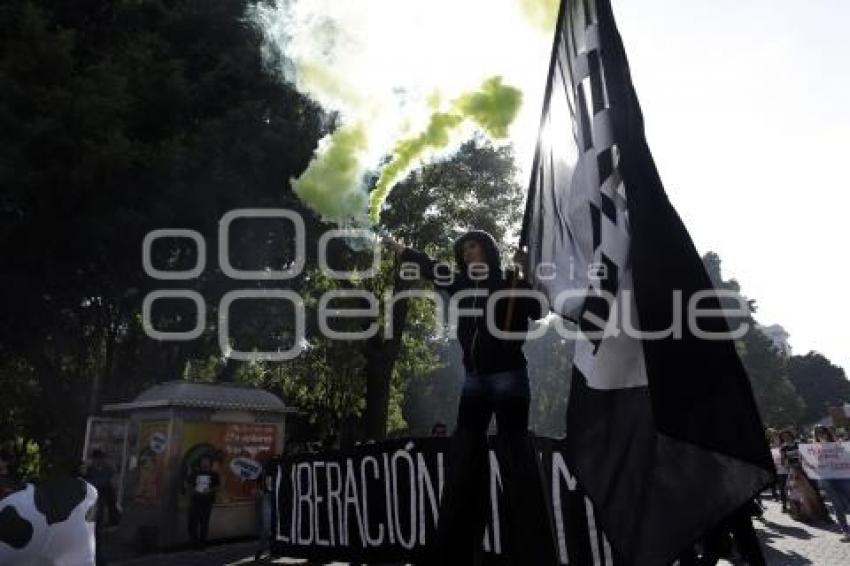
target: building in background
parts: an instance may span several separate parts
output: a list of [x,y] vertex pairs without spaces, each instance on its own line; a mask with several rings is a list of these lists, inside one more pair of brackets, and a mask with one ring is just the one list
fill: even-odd
[[791,347],[788,341],[790,334],[779,324],[774,324],[767,326],[763,326],[759,325],[759,329],[768,337],[770,338],[774,346],[786,357],[790,357],[792,354]]

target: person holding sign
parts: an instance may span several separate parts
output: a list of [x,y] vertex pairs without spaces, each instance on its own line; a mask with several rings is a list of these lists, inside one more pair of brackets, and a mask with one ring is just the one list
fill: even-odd
[[781,502],[781,509],[783,513],[787,513],[787,489],[788,469],[783,465],[781,451],[782,443],[779,433],[775,430],[771,428],[767,430],[767,435],[776,470],[776,480],[772,486],[772,490],[774,499]]
[[[462,348],[465,374],[455,430],[452,436],[447,480],[441,501],[437,533],[435,565],[472,565],[481,548],[488,510],[488,463],[487,430],[494,413],[497,424],[497,457],[506,497],[507,550],[513,564],[553,565],[557,563],[554,533],[546,502],[539,466],[528,430],[530,390],[526,362],[522,349],[531,319],[542,319],[549,310],[529,295],[530,286],[517,271],[503,271],[496,241],[484,231],[471,231],[454,242],[455,271],[420,252],[401,245],[388,237],[383,242],[396,253],[401,265],[400,277],[427,278],[440,290],[457,300],[458,320],[457,335]],[[517,266],[524,262],[521,254],[513,258]]]
[[791,430],[786,429],[779,434],[782,441],[781,454],[781,462],[789,471],[787,484],[789,509],[790,514],[793,519],[808,522],[820,520],[828,520],[828,514],[818,493],[805,473],[802,463],[802,459],[797,439]]
[[[840,526],[844,534],[843,541],[850,541],[850,528],[848,528],[847,515],[850,510],[850,480],[841,478],[819,479],[819,485],[823,488],[826,493],[827,497],[831,502],[836,516],[836,520]],[[814,428],[814,439],[816,443],[835,443],[836,440],[831,429],[825,426],[819,425]]]

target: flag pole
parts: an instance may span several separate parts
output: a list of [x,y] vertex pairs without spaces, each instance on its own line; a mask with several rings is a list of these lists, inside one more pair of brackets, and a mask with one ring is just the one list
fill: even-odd
[[541,134],[548,114],[554,77],[554,72],[557,59],[557,52],[561,29],[565,16],[567,0],[561,0],[558,12],[550,56],[549,70],[545,89],[536,145],[529,182],[529,186],[518,246],[519,250],[527,246],[527,232],[531,210],[532,194],[535,186],[534,176],[538,168],[541,149]]
[[[540,159],[541,145],[541,134],[548,114],[554,77],[554,71],[557,59],[557,51],[561,29],[565,15],[565,8],[567,0],[561,0],[558,11],[550,55],[549,69],[546,83],[535,151],[533,160],[525,209],[517,249],[521,252],[527,245],[527,232],[531,210],[532,192],[535,186],[534,179]],[[509,330],[509,324],[512,318],[515,304],[515,296],[513,292],[516,288],[517,281],[519,277],[518,269],[511,283],[511,293],[504,322],[504,329]],[[523,269],[527,269],[527,265],[523,265]]]
[[510,322],[513,316],[515,301],[515,294],[514,294],[519,276],[518,264],[514,263],[515,272],[511,282],[511,292],[509,298],[503,326],[506,332],[510,332]]

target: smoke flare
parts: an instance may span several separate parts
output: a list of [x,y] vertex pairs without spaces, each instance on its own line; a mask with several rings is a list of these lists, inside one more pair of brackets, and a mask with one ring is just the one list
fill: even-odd
[[536,26],[543,31],[551,33],[554,29],[558,13],[560,0],[519,0],[522,9],[527,18]]
[[[493,139],[509,139],[517,145],[519,158],[529,163],[539,117],[536,100],[542,97],[543,81],[551,44],[551,28],[541,33],[540,9],[558,0],[345,0],[278,0],[267,3],[257,3],[247,16],[264,35],[264,50],[269,68],[335,116],[341,127],[320,142],[310,164],[301,177],[290,181],[295,194],[325,219],[346,226],[367,226],[378,222],[381,206],[392,187],[423,160],[446,155],[477,127]],[[364,180],[373,173],[378,175],[378,183],[371,195]],[[522,92],[504,84],[521,86]]]
[[368,148],[365,129],[361,123],[349,126],[343,126],[321,140],[315,156],[303,174],[297,179],[291,179],[292,189],[301,200],[324,218],[333,219],[342,224],[362,224],[363,214],[356,211],[365,211],[367,196],[361,188],[362,179],[364,174],[362,155]]
[[502,84],[502,78],[497,76],[486,79],[480,90],[462,95],[454,104],[452,112],[436,112],[432,114],[427,129],[417,136],[399,141],[394,148],[392,160],[382,169],[374,190],[370,195],[369,215],[372,222],[378,223],[382,206],[395,184],[412,169],[416,160],[423,157],[430,151],[435,151],[448,147],[452,141],[451,136],[465,120],[471,120],[492,138],[499,139],[507,137],[509,128],[518,113],[522,100],[522,94],[519,89]]

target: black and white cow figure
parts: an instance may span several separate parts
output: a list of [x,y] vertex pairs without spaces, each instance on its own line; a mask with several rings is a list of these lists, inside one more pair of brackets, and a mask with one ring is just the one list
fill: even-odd
[[95,564],[94,516],[96,510],[97,490],[90,484],[79,478],[52,479],[38,484],[30,484],[0,500],[0,566],[89,566]]

